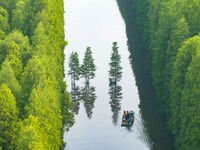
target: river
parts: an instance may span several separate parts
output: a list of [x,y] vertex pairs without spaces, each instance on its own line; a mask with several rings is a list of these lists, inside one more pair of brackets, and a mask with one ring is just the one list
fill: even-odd
[[[168,132],[164,121],[157,111],[157,104],[155,101],[154,91],[151,82],[150,74],[145,64],[145,56],[141,41],[135,20],[134,11],[129,7],[133,4],[129,0],[116,2],[115,0],[64,0],[65,17],[65,33],[68,44],[65,49],[65,72],[66,76],[65,80],[68,86],[67,90],[71,93],[71,98],[74,102],[74,106],[73,111],[75,115],[75,123],[69,132],[65,132],[64,139],[66,143],[66,150],[148,150],[173,150],[173,144],[171,136]],[[68,64],[69,57],[72,51],[77,51],[81,64],[84,57],[85,49],[90,46],[95,60],[95,64],[97,68],[96,77],[90,81],[90,87],[85,87],[83,78],[76,82],[76,87],[72,89],[70,77],[67,74],[69,69]],[[113,90],[109,85],[109,64],[111,55],[112,43],[118,41],[119,51],[120,56],[121,54],[122,77],[117,87],[117,90]],[[131,110],[135,111],[135,120],[133,126],[129,128],[125,127],[121,127],[121,118],[124,110]],[[123,18],[131,21],[125,23],[119,11],[123,12]],[[113,91],[117,98],[113,98]],[[133,18],[127,18],[132,14]],[[133,26],[134,30],[130,27]]]

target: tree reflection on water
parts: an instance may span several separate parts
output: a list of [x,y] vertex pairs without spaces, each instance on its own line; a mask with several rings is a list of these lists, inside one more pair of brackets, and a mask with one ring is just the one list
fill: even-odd
[[71,100],[73,103],[73,105],[72,112],[77,115],[79,112],[80,106],[80,102],[83,102],[87,116],[90,120],[92,117],[94,105],[94,103],[97,97],[95,91],[96,93],[96,88],[92,86],[89,86],[89,84],[86,84],[85,87],[73,86],[72,85],[72,89],[70,93],[71,99]]
[[89,84],[87,85],[83,88],[81,90],[81,99],[83,102],[85,109],[86,112],[89,119],[93,118],[92,117],[93,110],[94,106],[94,103],[97,97],[95,91],[96,91],[95,87],[91,86],[89,86]]
[[111,85],[109,91],[110,99],[110,103],[109,101],[111,108],[112,113],[113,111],[112,119],[114,120],[112,120],[114,125],[117,125],[118,120],[119,116],[119,113],[121,109],[122,92],[122,87],[117,85]]
[[73,85],[70,93],[71,101],[73,102],[72,111],[73,113],[77,115],[79,113],[80,105],[80,100],[81,102],[80,96],[81,90],[80,92],[80,87],[78,86]]

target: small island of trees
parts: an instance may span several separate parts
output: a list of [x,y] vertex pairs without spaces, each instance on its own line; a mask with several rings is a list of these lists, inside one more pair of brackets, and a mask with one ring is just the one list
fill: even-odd
[[75,86],[75,81],[80,79],[78,78],[82,77],[85,78],[85,85],[89,84],[89,80],[94,78],[95,76],[96,67],[94,63],[94,59],[92,55],[92,52],[90,47],[86,47],[88,48],[86,49],[82,65],[79,64],[79,60],[77,52],[72,52],[69,59],[69,66],[70,70],[68,71],[68,75],[72,76],[71,77],[71,81],[74,86]]

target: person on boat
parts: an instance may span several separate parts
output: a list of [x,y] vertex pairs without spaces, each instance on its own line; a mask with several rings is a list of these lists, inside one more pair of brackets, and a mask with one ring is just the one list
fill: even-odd
[[131,120],[132,117],[129,117],[128,120],[128,124],[130,124]]
[[133,122],[134,117],[132,115],[130,122]]
[[124,115],[128,114],[127,113],[124,109]]
[[122,118],[124,121],[126,118],[126,114],[127,114],[125,110]]
[[127,110],[126,120],[128,120],[130,118],[130,114]]
[[133,117],[133,112],[131,110],[130,114],[130,117]]

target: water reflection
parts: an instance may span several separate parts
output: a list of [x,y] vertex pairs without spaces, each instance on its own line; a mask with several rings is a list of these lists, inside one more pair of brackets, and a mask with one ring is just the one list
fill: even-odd
[[72,112],[77,115],[79,112],[80,106],[80,102],[81,100],[80,95],[81,91],[79,86],[75,86],[75,84],[73,84],[70,94],[71,100],[73,103]]
[[81,99],[83,102],[85,109],[86,112],[89,119],[93,118],[92,117],[93,110],[94,106],[94,103],[97,97],[95,92],[96,90],[96,88],[92,86],[89,86],[89,84],[85,84],[87,85],[81,89],[81,94],[80,92]]
[[89,86],[89,84],[87,84],[83,87],[81,87],[74,85],[73,85],[70,93],[71,101],[73,102],[72,111],[74,114],[78,115],[79,113],[80,106],[80,102],[83,102],[85,109],[87,115],[90,120],[92,117],[93,110],[94,106],[94,103],[97,97],[96,94],[96,88],[93,86]]
[[113,113],[112,117],[112,121],[114,125],[117,125],[118,120],[119,116],[119,113],[121,109],[122,92],[122,87],[118,85],[114,84],[116,85],[111,85],[109,90],[110,100],[109,105],[110,103],[112,113]]

